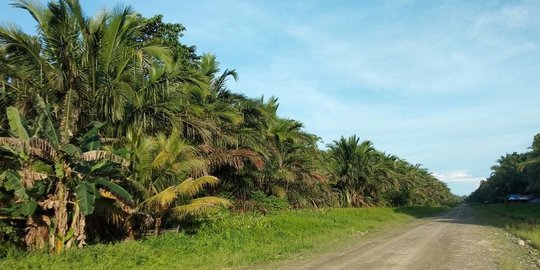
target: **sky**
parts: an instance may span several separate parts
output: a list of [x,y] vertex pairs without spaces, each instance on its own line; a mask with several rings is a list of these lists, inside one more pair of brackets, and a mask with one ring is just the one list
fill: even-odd
[[[454,194],[466,195],[476,189],[480,180],[490,177],[490,167],[505,153],[526,151],[540,129],[540,1],[414,1],[400,0],[378,1],[186,1],[145,0],[123,1],[99,0],[87,1],[81,0],[88,16],[101,9],[114,7],[115,3],[127,3],[146,17],[163,13],[165,22],[182,23],[186,28],[182,42],[189,45],[196,45],[198,53],[215,53],[223,68],[236,69],[240,76],[237,82],[229,82],[229,88],[252,97],[279,97],[279,115],[304,122],[306,130],[321,137],[323,146],[342,136],[356,135],[363,140],[371,140],[377,149],[403,158],[414,164],[421,164],[449,186]],[[0,21],[4,23],[14,22],[30,33],[35,28],[31,17],[23,11],[9,7],[10,1],[0,0]]]

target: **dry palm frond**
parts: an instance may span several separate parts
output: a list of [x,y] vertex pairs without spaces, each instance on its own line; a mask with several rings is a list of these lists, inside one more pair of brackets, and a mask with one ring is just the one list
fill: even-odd
[[212,146],[208,145],[202,145],[198,147],[206,154],[212,168],[216,168],[225,165],[231,166],[237,170],[239,170],[243,168],[245,164],[244,160],[247,159],[259,170],[263,169],[265,164],[263,159],[255,152],[249,149],[232,149],[230,150]]
[[29,169],[23,169],[21,173],[21,180],[23,184],[26,188],[32,188],[34,182],[40,180],[44,180],[48,178],[48,175],[46,174],[28,170]]
[[25,244],[30,248],[35,250],[38,249],[42,249],[46,247],[48,239],[49,231],[50,219],[46,216],[40,216],[38,217],[29,217],[26,223],[25,233],[24,240]]
[[13,150],[20,151],[24,152],[32,156],[43,158],[53,158],[57,157],[57,152],[46,140],[38,138],[33,138],[26,140],[10,137],[0,137],[0,146],[8,147]]
[[179,218],[183,217],[187,215],[193,215],[207,213],[216,210],[220,207],[231,207],[232,205],[229,200],[222,198],[208,196],[210,197],[204,197],[195,199],[189,204],[175,207],[170,210],[169,214],[174,217]]
[[44,210],[52,209],[56,207],[57,207],[58,202],[51,194],[48,198],[42,201],[38,202],[38,205]]
[[0,137],[0,146],[6,146],[13,149],[23,149],[25,146],[27,141],[22,139],[10,137]]
[[31,138],[28,142],[28,149],[27,151],[30,155],[42,158],[52,159],[57,157],[58,155],[56,151],[51,144],[47,141],[43,139],[39,138]]
[[191,178],[186,180],[177,186],[176,189],[177,193],[182,196],[194,196],[202,190],[202,189],[205,185],[214,186],[218,184],[219,183],[219,179],[213,176],[204,176],[196,179],[191,179]]
[[130,166],[129,165],[129,161],[119,156],[106,151],[100,150],[93,150],[84,153],[81,155],[81,159],[85,161],[93,161],[106,159],[114,163],[120,164],[124,167]]

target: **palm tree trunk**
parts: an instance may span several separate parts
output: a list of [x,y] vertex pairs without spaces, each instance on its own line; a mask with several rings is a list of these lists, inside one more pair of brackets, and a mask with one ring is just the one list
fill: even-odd
[[157,237],[160,233],[161,229],[162,218],[160,217],[159,217],[157,219],[156,217],[155,224],[155,228],[154,232]]

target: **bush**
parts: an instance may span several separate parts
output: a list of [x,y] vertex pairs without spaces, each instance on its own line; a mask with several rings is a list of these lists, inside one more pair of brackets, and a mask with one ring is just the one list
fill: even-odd
[[19,240],[18,232],[16,226],[12,223],[8,221],[0,221],[0,258],[4,258],[12,251],[16,250],[16,244]]
[[410,204],[410,192],[407,190],[404,190],[400,191],[393,191],[389,192],[384,195],[385,200],[392,206],[405,206]]
[[282,210],[289,208],[288,200],[271,195],[269,196],[264,193],[260,191],[256,191],[251,193],[251,198],[255,203],[255,208],[263,212],[272,212]]

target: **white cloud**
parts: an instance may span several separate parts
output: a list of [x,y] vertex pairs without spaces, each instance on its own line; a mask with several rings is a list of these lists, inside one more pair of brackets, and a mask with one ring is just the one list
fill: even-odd
[[445,182],[446,183],[478,183],[482,180],[485,180],[485,177],[480,177],[471,175],[471,174],[464,170],[460,171],[456,171],[444,173],[433,173],[434,176],[441,181]]

